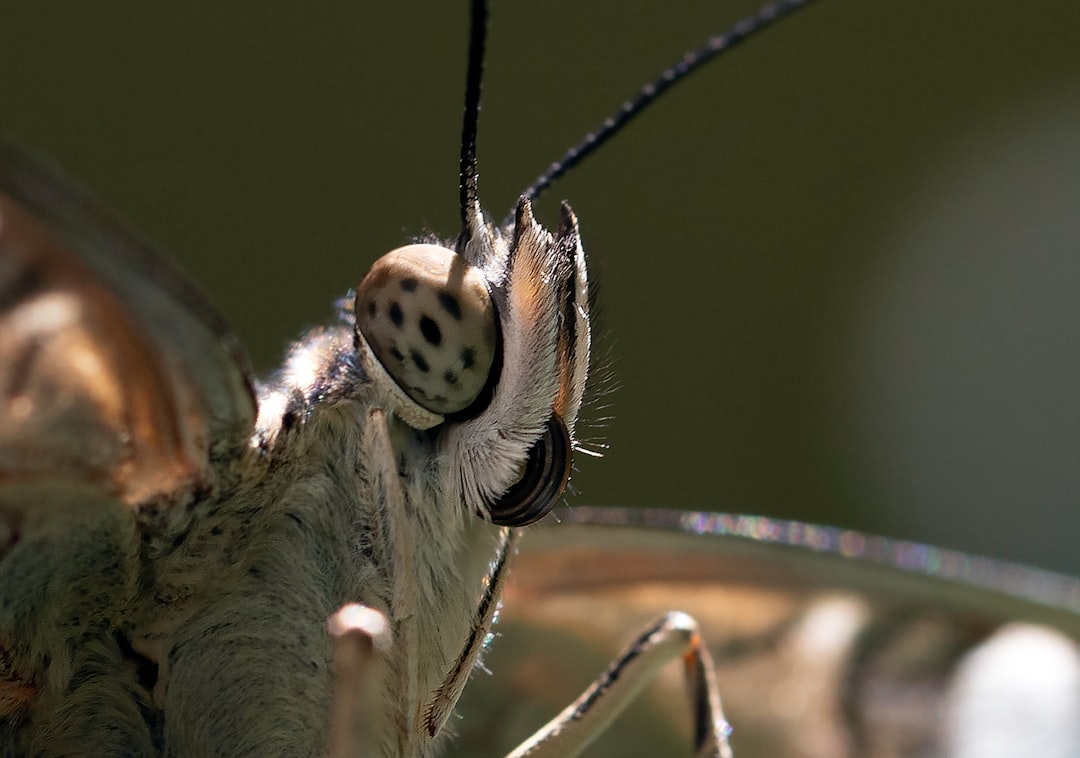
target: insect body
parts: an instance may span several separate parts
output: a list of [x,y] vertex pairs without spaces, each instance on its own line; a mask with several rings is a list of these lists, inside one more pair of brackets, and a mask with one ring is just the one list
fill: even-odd
[[[455,243],[411,245],[381,260],[344,303],[338,323],[309,332],[291,349],[279,373],[253,386],[241,351],[217,315],[179,274],[49,164],[18,147],[5,147],[0,170],[4,199],[0,244],[0,392],[0,488],[7,539],[0,569],[0,699],[5,745],[15,753],[208,754],[430,754],[456,725],[448,720],[490,627],[518,527],[537,519],[555,503],[566,483],[590,352],[586,269],[576,219],[567,207],[553,233],[537,223],[526,200],[507,227],[488,225],[476,202],[475,167],[465,149],[461,235]],[[725,732],[693,622],[674,614],[648,629],[661,642],[688,654],[701,743],[721,755]],[[342,639],[361,625],[352,603],[361,603],[387,623],[382,632],[366,626],[374,647],[355,696],[367,709],[339,708],[351,668],[341,664]],[[535,593],[538,608],[551,599],[545,587]],[[647,634],[627,659],[653,644]]]

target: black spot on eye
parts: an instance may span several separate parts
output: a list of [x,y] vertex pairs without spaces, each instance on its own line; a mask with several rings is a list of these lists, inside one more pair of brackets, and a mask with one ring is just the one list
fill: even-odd
[[469,369],[475,364],[475,350],[467,347],[462,349],[460,357],[463,363],[463,369]]
[[391,347],[389,352],[394,358],[400,362],[404,362],[405,357],[397,347]]
[[456,374],[449,370],[448,370],[443,373],[443,378],[446,383],[452,386],[457,384],[458,378]]
[[418,386],[409,386],[408,389],[411,395],[418,395],[427,399],[431,401],[431,398],[427,391],[422,387]]
[[441,342],[441,331],[437,323],[427,315],[423,315],[420,320],[420,330],[426,341],[434,347],[438,347]]
[[456,320],[461,320],[462,316],[460,305],[456,297],[449,293],[443,291],[438,293],[438,299],[442,307]]
[[372,300],[368,302],[367,311],[368,315],[372,318],[376,317],[377,313],[377,306],[376,301]]
[[412,277],[407,277],[401,280],[400,285],[403,290],[407,292],[412,292],[416,290],[418,285],[418,280]]
[[410,355],[411,359],[420,371],[426,373],[430,370],[429,364],[421,354],[414,350],[411,350]]
[[399,304],[396,301],[391,303],[389,311],[390,318],[394,325],[400,328],[403,324],[404,320],[404,314]]

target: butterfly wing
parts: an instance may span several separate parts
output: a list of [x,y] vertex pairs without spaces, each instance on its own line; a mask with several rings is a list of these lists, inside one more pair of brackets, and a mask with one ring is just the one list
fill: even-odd
[[[568,705],[635,634],[666,610],[683,610],[696,617],[717,666],[717,676],[736,756],[824,756],[1007,755],[1023,753],[1016,744],[1033,745],[1039,755],[1064,755],[1080,749],[1080,583],[1068,578],[907,543],[871,539],[848,532],[745,517],[587,509],[575,509],[566,523],[529,531],[513,568],[494,645],[483,662],[493,675],[475,677],[461,706],[462,755],[500,755]],[[689,706],[679,665],[673,667],[597,742],[596,755],[691,755]],[[993,741],[995,749],[972,741]]]
[[251,434],[255,409],[246,355],[222,319],[172,263],[129,231],[121,220],[41,158],[15,146],[0,141],[0,487],[7,489],[66,482],[92,486],[131,505],[178,501],[214,484],[217,464],[232,459]]

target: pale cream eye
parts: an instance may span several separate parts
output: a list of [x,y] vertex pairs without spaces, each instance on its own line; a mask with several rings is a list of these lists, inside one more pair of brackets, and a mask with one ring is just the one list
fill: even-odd
[[396,249],[378,259],[357,289],[356,305],[357,328],[380,363],[405,394],[423,408],[444,416],[465,411],[481,396],[487,386],[499,348],[498,318],[483,274],[455,252],[434,244],[415,244]]

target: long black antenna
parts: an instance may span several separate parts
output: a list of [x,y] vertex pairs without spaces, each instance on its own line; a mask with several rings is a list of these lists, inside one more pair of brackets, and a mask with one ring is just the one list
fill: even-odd
[[[814,0],[780,0],[763,6],[756,13],[739,21],[726,33],[712,37],[698,50],[687,54],[677,63],[664,71],[657,79],[643,87],[633,99],[625,102],[617,113],[605,120],[600,128],[590,133],[555,162],[520,195],[532,200],[536,199],[559,178],[621,130],[657,100],[674,85],[682,81],[705,64],[777,21],[812,2]],[[512,220],[512,213],[503,223],[507,226]]]
[[459,199],[462,224],[462,240],[468,240],[470,224],[477,206],[478,190],[478,180],[476,150],[479,111],[488,16],[487,0],[474,0],[471,4],[469,48],[459,170]]

